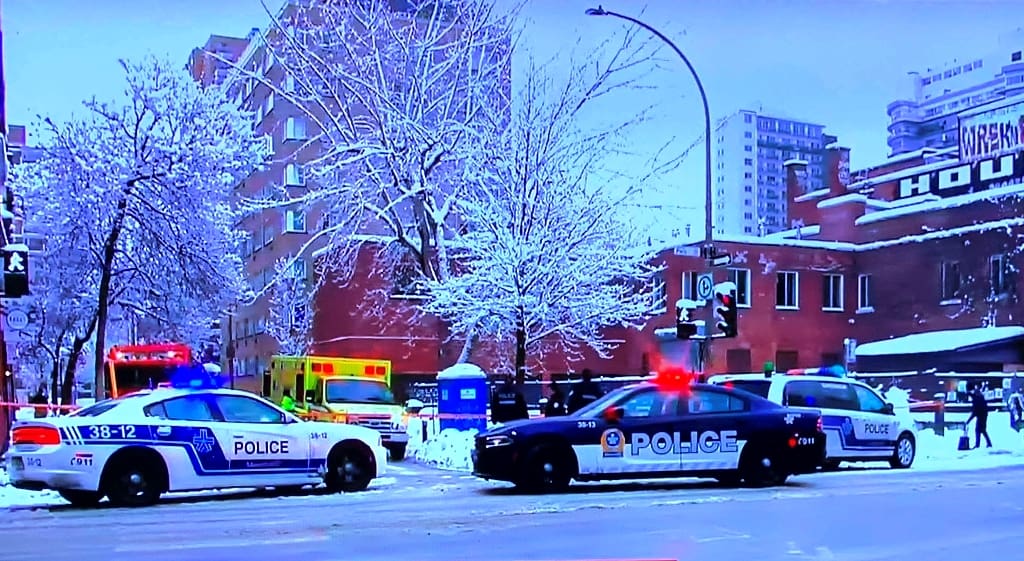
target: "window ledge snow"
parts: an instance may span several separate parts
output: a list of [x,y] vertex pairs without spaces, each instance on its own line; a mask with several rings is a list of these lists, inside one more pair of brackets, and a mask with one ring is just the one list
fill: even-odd
[[871,306],[867,306],[865,307],[861,307],[857,309],[855,313],[858,314],[863,314],[872,313],[876,310]]

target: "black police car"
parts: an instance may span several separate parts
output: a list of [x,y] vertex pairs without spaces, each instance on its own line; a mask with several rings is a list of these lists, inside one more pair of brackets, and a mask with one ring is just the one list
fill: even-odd
[[645,382],[618,389],[570,416],[518,421],[495,428],[477,436],[473,454],[474,474],[480,478],[512,482],[523,489],[550,492],[566,489],[571,480],[581,481],[667,477],[711,477],[732,485],[744,484],[759,487],[783,484],[790,475],[815,472],[824,462],[825,442],[819,411],[790,409],[742,390],[704,384],[672,384]]

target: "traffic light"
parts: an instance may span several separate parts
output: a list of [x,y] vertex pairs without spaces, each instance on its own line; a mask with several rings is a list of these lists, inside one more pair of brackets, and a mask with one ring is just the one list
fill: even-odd
[[720,288],[716,288],[715,293],[715,297],[719,304],[716,308],[716,313],[718,317],[717,327],[724,333],[724,337],[729,338],[736,337],[738,332],[738,317],[736,301],[736,293],[735,286],[730,283],[726,283]]
[[676,331],[677,339],[688,339],[692,336],[697,334],[697,325],[692,318],[693,309],[683,306],[677,305],[677,314]]

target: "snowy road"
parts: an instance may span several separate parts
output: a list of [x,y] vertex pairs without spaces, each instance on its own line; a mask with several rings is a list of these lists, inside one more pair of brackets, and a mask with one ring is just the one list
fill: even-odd
[[926,559],[937,561],[989,558],[1018,548],[1024,536],[1024,468],[1003,468],[970,472],[856,471],[800,477],[783,489],[762,490],[726,489],[704,482],[633,483],[578,486],[563,496],[519,496],[498,485],[410,465],[376,491],[335,497],[313,493],[298,497],[236,496],[219,500],[175,500],[149,509],[19,510],[3,513],[1,558],[10,561],[35,559],[93,561],[144,556],[148,561],[198,559],[261,561],[295,558],[330,560],[546,560],[630,558],[733,561],[741,559],[847,561]]

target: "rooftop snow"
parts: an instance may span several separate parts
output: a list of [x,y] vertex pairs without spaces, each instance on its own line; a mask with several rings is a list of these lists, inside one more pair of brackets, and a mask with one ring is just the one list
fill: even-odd
[[849,193],[821,201],[817,203],[817,208],[826,208],[840,205],[846,203],[856,203],[867,204],[869,198],[864,195],[857,193]]
[[933,163],[910,167],[874,177],[867,178],[850,184],[848,188],[852,190],[867,187],[873,186],[897,180],[947,168],[952,167],[953,163],[949,160],[943,160]]
[[804,202],[808,201],[828,195],[830,191],[828,188],[824,188],[806,193],[798,196],[794,198],[794,202]]
[[962,349],[1024,336],[1024,326],[1006,326],[1004,327],[995,327],[937,331],[913,334],[896,338],[859,345],[856,349],[857,357],[935,353]]
[[810,225],[765,235],[766,238],[778,239],[780,238],[784,239],[793,236],[812,236],[820,234],[821,225]]
[[910,204],[870,213],[856,219],[855,224],[860,225],[921,212],[928,212],[938,210],[955,208],[975,203],[980,201],[1001,198],[1016,193],[1024,192],[1024,184],[1018,183],[1011,185],[967,194],[944,198],[933,195],[923,195],[924,199],[917,204]]
[[808,165],[808,162],[806,160],[798,159],[788,159],[783,162],[783,167],[787,167],[791,165]]

